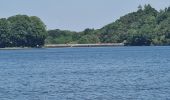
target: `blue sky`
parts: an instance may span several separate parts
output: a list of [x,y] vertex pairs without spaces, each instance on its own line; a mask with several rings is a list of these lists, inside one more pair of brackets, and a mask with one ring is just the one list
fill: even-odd
[[103,26],[112,22],[119,18],[121,16],[133,11],[136,11],[139,4],[143,5],[146,4],[150,4],[155,8],[158,10],[170,6],[170,0],[0,0],[0,18],[2,18],[12,16],[18,14],[25,14],[31,16],[37,16],[41,18],[47,26],[47,29],[61,29],[77,31],[81,31],[85,29],[86,28],[93,28],[97,29],[103,27]]

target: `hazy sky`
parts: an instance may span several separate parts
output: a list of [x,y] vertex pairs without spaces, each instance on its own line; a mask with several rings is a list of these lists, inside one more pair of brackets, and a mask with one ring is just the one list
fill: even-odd
[[135,11],[136,11],[139,4],[143,5],[146,4],[150,4],[158,10],[170,6],[170,0],[0,0],[0,18],[12,16],[18,14],[26,14],[32,16],[37,16],[41,18],[47,26],[48,29],[64,29],[78,31],[84,30],[86,28],[100,28],[107,24],[112,22],[119,18],[121,16],[130,12]]

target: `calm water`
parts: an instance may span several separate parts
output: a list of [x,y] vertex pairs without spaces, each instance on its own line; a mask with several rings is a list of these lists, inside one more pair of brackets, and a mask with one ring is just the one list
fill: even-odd
[[105,47],[107,48],[69,48],[47,49],[16,50],[0,50],[0,100],[170,100],[170,47],[121,47],[111,48]]

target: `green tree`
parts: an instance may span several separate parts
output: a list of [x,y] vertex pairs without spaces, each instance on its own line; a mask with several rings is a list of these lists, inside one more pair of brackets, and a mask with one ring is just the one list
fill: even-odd
[[78,43],[83,44],[85,44],[88,43],[86,44],[91,43],[100,43],[100,42],[99,38],[95,35],[85,35],[83,36],[79,39]]
[[10,46],[10,24],[5,18],[1,18],[3,19],[0,19],[0,47],[3,48],[9,46]]
[[11,35],[10,39],[12,42],[12,46],[19,47],[32,47],[43,46],[45,42],[44,43],[47,33],[44,23],[40,20],[40,18],[33,16],[34,17],[30,17],[26,15],[17,15],[15,16],[9,17],[8,20],[11,24],[11,32],[10,30]]
[[31,44],[29,45],[33,47],[38,46],[43,46],[45,44],[45,40],[47,36],[46,26],[45,25],[41,20],[41,19],[35,16],[32,16],[30,17],[32,29],[30,34],[28,34],[27,38],[28,44]]
[[126,45],[139,46],[147,46],[151,45],[151,37],[147,36],[149,35],[143,34],[131,34],[128,38],[126,42]]

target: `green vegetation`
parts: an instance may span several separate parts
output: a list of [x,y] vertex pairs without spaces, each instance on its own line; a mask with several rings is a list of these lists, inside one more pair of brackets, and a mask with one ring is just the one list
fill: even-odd
[[144,7],[140,6],[139,6],[137,11],[133,12],[121,17],[117,20],[114,22],[107,25],[100,29],[94,30],[96,29],[90,29],[88,28],[81,32],[77,32],[65,30],[58,30],[60,29],[46,31],[46,27],[39,17],[33,16],[30,17],[26,15],[18,15],[7,18],[1,18],[0,21],[0,48],[9,47],[40,47],[44,45],[45,43],[48,44],[69,44],[67,43],[73,44],[77,43],[81,44],[94,43],[124,43],[125,45],[138,46],[161,45],[170,45],[170,7],[166,8],[163,10],[158,11],[153,8],[149,5],[145,5]]
[[0,46],[1,48],[8,47],[39,47],[43,46],[45,42],[43,41],[46,39],[47,33],[44,23],[38,17],[34,16],[28,17],[30,16],[22,15],[18,15],[10,17],[8,19],[4,18],[0,19]]
[[49,30],[48,32],[48,36],[46,40],[46,44],[64,44],[69,43],[73,44],[77,43],[81,44],[90,43],[100,43],[100,41],[99,37],[94,29],[86,29],[82,32],[78,32],[66,31],[68,30],[63,31],[58,29],[54,30]]
[[78,32],[64,31],[58,29],[56,30],[49,30],[48,33],[49,33],[47,38],[46,41],[47,44],[74,43],[125,43],[125,45],[139,46],[158,45],[170,45],[170,7],[166,8],[163,10],[158,11],[153,8],[149,5],[145,5],[144,7],[140,6],[139,6],[137,11],[135,12],[130,13],[124,16],[112,23],[103,27],[103,28],[97,30],[91,29],[86,29],[82,32]]

